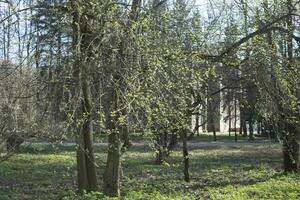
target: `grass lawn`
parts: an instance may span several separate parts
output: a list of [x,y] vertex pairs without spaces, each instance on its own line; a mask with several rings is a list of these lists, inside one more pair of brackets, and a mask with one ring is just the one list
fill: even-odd
[[[240,145],[228,147],[224,145],[213,147],[204,147],[194,148],[190,152],[191,165],[190,170],[192,181],[188,183],[183,182],[181,150],[175,151],[163,166],[153,165],[153,152],[147,147],[133,147],[123,155],[123,166],[122,199],[152,199],[156,200],[165,199],[260,199],[300,199],[300,175],[284,175],[281,168],[282,162],[280,144],[244,144]],[[23,147],[20,154],[12,156],[9,160],[0,163],[0,200],[51,199],[55,200],[60,199],[68,200],[83,199],[104,199],[103,195],[99,193],[80,197],[75,194],[76,188],[76,175],[74,147],[66,147],[54,148],[50,146],[36,146]],[[101,183],[106,157],[106,146],[96,146],[96,156],[98,167],[98,176]]]

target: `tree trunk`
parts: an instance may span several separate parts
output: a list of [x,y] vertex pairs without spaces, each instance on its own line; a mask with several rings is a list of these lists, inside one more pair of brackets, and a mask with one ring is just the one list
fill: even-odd
[[245,118],[242,122],[243,136],[243,137],[247,137],[247,126]]
[[253,129],[253,121],[252,116],[250,116],[249,123],[249,140],[252,141],[254,140]]
[[300,172],[300,141],[299,132],[297,132],[297,130],[292,128],[291,125],[286,124],[286,130],[284,134],[283,141],[283,151],[284,167],[284,171],[287,172]]
[[122,152],[124,152],[132,145],[130,141],[129,134],[128,130],[127,123],[123,125],[122,124],[121,131],[121,135],[123,143],[122,148],[121,147]]
[[[83,112],[83,117],[85,117],[82,129],[82,132],[84,140],[84,147],[86,159],[85,158],[86,164],[87,175],[88,181],[88,186],[87,191],[96,191],[98,190],[96,169],[94,152],[93,135],[93,129],[91,116],[92,108],[91,110],[90,94],[90,90],[87,81],[87,77],[84,75],[83,77],[82,84],[82,88],[83,98],[82,102]],[[82,72],[85,74],[87,73]]]
[[218,81],[212,74],[210,74],[208,80],[208,86],[207,113],[207,131],[209,132],[213,132],[213,125],[215,130],[216,131],[220,131],[220,111],[221,97],[220,93],[219,93],[212,95],[214,93],[219,90],[220,90],[220,85]]
[[184,161],[183,159],[184,165],[184,179],[187,183],[188,182],[190,181],[189,170],[189,156],[187,146],[187,130],[183,130],[182,136],[183,140],[183,157]]
[[257,134],[260,135],[262,134],[261,127],[261,123],[262,122],[258,121],[257,130]]
[[214,141],[217,141],[217,139],[215,127],[213,122],[213,128],[212,126],[213,130],[213,133]]
[[76,140],[77,146],[76,154],[77,168],[77,179],[78,189],[81,193],[87,190],[88,186],[88,182],[86,166],[86,160],[84,148],[84,143],[82,134],[78,135]]
[[200,119],[199,114],[196,114],[195,125],[195,131],[197,135],[198,137],[199,135],[199,121]]
[[8,153],[9,152],[18,152],[19,150],[20,145],[24,142],[24,139],[21,137],[13,133],[13,134],[8,137],[6,141],[6,145]]
[[[120,132],[121,126],[118,125],[119,118],[121,113],[117,110],[118,106],[117,101],[118,103],[118,98],[116,88],[117,90],[117,85],[113,85],[110,87],[106,88],[106,94],[105,92],[103,103],[104,110],[106,122],[106,128],[108,135],[108,152],[107,157],[106,166],[103,179],[103,193],[110,197],[119,197],[120,195],[121,161],[121,149]],[[117,80],[121,77],[113,76],[114,80]],[[115,81],[113,82],[119,82]]]
[[109,142],[108,153],[105,172],[104,177],[103,193],[108,196],[113,197],[119,197],[120,195],[120,180],[121,164],[120,160],[121,156],[120,140],[118,132],[115,127],[113,123],[111,123],[111,128],[110,126],[108,130],[110,131],[108,140]]
[[234,130],[235,138],[235,142],[237,142],[237,99],[235,95],[234,100],[234,110],[235,108],[234,113]]
[[[283,114],[283,118],[282,120],[285,125],[284,124],[285,128],[283,139],[283,148],[284,166],[284,170],[287,172],[298,172],[300,171],[299,146],[299,140],[300,134],[298,130],[286,121],[288,120],[284,118],[284,114],[288,114],[282,108],[281,110],[282,114]],[[290,68],[293,64],[294,60],[293,51],[293,33],[294,29],[293,24],[293,16],[291,15],[287,18],[286,23],[288,31],[287,44],[287,56],[288,54],[287,67]],[[293,9],[293,1],[291,0],[287,0],[287,6],[289,13],[292,13]]]
[[90,44],[87,37],[83,37],[86,30],[86,23],[82,23],[82,18],[87,19],[81,15],[85,14],[79,11],[83,5],[80,1],[73,0],[71,3],[73,19],[72,26],[72,31],[73,43],[72,45],[74,58],[72,80],[71,89],[73,108],[75,114],[72,120],[75,127],[75,131],[77,143],[77,159],[78,181],[78,187],[79,191],[95,191],[98,189],[93,143],[92,132],[92,128],[90,91],[88,80],[87,68],[91,64],[89,60],[89,49],[87,44]]
[[241,114],[242,112],[240,108],[240,123],[239,134],[242,135],[243,133],[242,125],[243,123],[243,115]]
[[231,136],[231,107],[229,102],[228,109],[229,114],[228,117],[228,121],[229,125],[228,129],[229,137]]
[[126,51],[129,46],[131,46],[132,31],[136,29],[132,25],[137,19],[141,4],[141,0],[133,0],[132,3],[131,9],[125,30],[124,36],[121,43],[117,58],[117,63],[118,63],[110,73],[112,72],[113,86],[107,88],[107,101],[108,107],[105,112],[107,124],[107,129],[109,133],[108,141],[109,145],[108,149],[108,153],[104,178],[103,193],[108,196],[113,197],[120,197],[121,161],[121,150],[120,131],[122,131],[120,125],[118,124],[119,118],[121,113],[123,113],[126,106],[122,101],[122,97],[118,97],[117,93],[120,89],[124,94],[126,86],[126,82],[122,77],[126,71],[125,69],[129,66],[126,66],[127,60],[129,56]]
[[156,138],[157,139],[156,150],[157,150],[156,155],[155,164],[161,165],[166,159],[168,156],[168,133],[156,133],[158,134]]
[[158,151],[156,154],[155,164],[159,165],[163,164],[164,160],[165,161],[167,157],[167,152],[163,150],[162,151]]

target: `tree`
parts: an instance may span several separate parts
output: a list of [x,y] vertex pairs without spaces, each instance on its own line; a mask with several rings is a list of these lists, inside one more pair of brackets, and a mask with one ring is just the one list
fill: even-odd
[[95,191],[98,189],[95,159],[93,146],[91,109],[89,80],[88,71],[92,63],[91,52],[90,46],[93,39],[90,35],[91,20],[88,14],[89,4],[92,2],[83,2],[75,0],[71,2],[71,6],[73,18],[73,55],[74,57],[72,82],[73,108],[72,110],[76,113],[73,117],[73,126],[75,126],[75,134],[77,145],[77,161],[78,183],[78,189],[81,191]]
[[107,71],[105,75],[111,78],[104,89],[104,99],[103,104],[106,122],[106,127],[108,134],[108,153],[104,177],[104,183],[103,190],[105,195],[115,197],[120,197],[121,162],[121,142],[120,144],[121,133],[126,122],[126,109],[128,105],[123,96],[126,92],[125,88],[128,83],[126,77],[131,70],[129,65],[125,65],[131,56],[129,47],[135,42],[132,38],[135,37],[136,24],[138,19],[139,12],[141,4],[141,0],[134,0],[131,6],[131,10],[129,14],[123,30],[121,30],[122,35],[119,39],[119,44],[117,44],[116,55],[116,59],[112,66],[110,66],[110,71]]

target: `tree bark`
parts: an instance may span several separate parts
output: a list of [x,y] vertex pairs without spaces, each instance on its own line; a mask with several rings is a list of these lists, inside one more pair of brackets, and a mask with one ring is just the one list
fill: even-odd
[[190,182],[189,167],[189,156],[187,146],[187,130],[183,130],[182,136],[183,142],[183,155],[184,171],[184,179],[186,182]]
[[212,126],[213,130],[213,135],[214,141],[217,141],[217,139],[215,127],[213,122],[213,128]]
[[198,137],[199,135],[199,123],[200,119],[199,114],[196,114],[195,125],[195,131],[197,135]]
[[235,95],[234,100],[234,110],[235,108],[234,113],[234,129],[235,141],[236,143],[238,139],[237,138],[237,98]]
[[[299,142],[300,134],[296,127],[293,127],[288,121],[285,117],[284,115],[288,115],[289,112],[284,112],[283,108],[281,111],[283,116],[282,120],[284,124],[285,131],[283,133],[283,148],[284,168],[285,172],[300,172],[300,159],[299,157],[300,153]],[[293,55],[293,29],[294,31],[293,22],[293,18],[291,14],[287,19],[286,22],[288,30],[287,45],[287,66],[288,68],[292,67],[293,63],[294,56]],[[287,8],[290,14],[292,12],[293,8],[293,1],[291,0],[287,0]]]
[[[121,147],[120,134],[121,126],[118,125],[118,122],[121,112],[116,110],[121,106],[117,104],[118,98],[116,89],[118,88],[117,85],[112,85],[106,88],[106,92],[104,95],[103,104],[106,122],[106,128],[108,136],[108,152],[107,157],[106,166],[103,178],[103,192],[106,196],[113,197],[119,197],[120,195],[121,161]],[[121,77],[112,74],[115,83],[119,82]]]
[[120,136],[117,129],[115,122],[112,117],[107,118],[110,119],[107,124],[107,128],[109,132],[108,143],[109,141],[108,153],[105,172],[104,175],[104,180],[103,191],[105,195],[112,197],[119,197],[120,195],[120,180],[121,164],[120,160],[121,156],[121,149]]
[[83,136],[82,135],[78,135],[76,140],[77,146],[76,154],[77,168],[77,179],[78,189],[81,193],[87,190],[88,186],[88,182],[86,166],[86,159],[85,155],[84,146]]
[[245,119],[242,121],[243,137],[247,137],[247,125]]
[[168,153],[168,133],[157,133],[156,139],[157,137],[156,151],[156,155],[155,164],[161,165],[166,159],[167,158],[169,154]]
[[167,152],[163,150],[161,150],[157,152],[156,155],[155,164],[159,165],[163,164],[164,160],[165,162],[167,157]]
[[228,132],[230,138],[231,135],[231,125],[232,121],[231,118],[232,118],[231,113],[231,105],[229,101],[228,106],[228,113],[229,111],[228,115],[229,113],[228,118],[228,125],[229,123]]
[[121,128],[121,135],[122,139],[121,137],[123,144],[121,149],[123,153],[124,152],[129,148],[130,148],[132,144],[131,144],[129,136],[128,126],[127,125],[127,121],[126,124],[122,125]]
[[128,55],[126,51],[128,47],[131,43],[131,31],[135,30],[132,25],[137,19],[141,3],[141,0],[133,0],[132,3],[131,9],[125,30],[124,36],[122,42],[120,43],[120,47],[117,58],[117,66],[114,66],[110,73],[113,81],[112,86],[106,88],[107,97],[106,99],[108,105],[105,112],[106,118],[107,129],[109,134],[108,141],[109,145],[108,149],[108,153],[105,172],[104,175],[104,180],[103,191],[105,195],[112,197],[120,197],[121,161],[121,140],[120,142],[121,127],[118,123],[120,114],[125,112],[126,107],[125,103],[121,97],[120,99],[117,95],[118,90],[125,92],[124,89],[126,82],[122,77],[125,73],[125,69],[129,66],[126,66],[126,62],[128,58]]
[[[82,100],[83,114],[84,120],[82,128],[82,132],[84,140],[84,146],[86,166],[88,182],[88,186],[87,191],[98,191],[97,178],[95,159],[94,153],[93,134],[93,129],[91,115],[92,110],[91,108],[90,95],[90,91],[87,80],[87,76],[83,76],[82,85],[82,90],[83,96]],[[83,72],[83,74],[87,74],[85,73]]]
[[88,37],[84,36],[86,29],[86,22],[82,22],[82,18],[87,19],[81,15],[86,14],[79,10],[84,6],[81,1],[73,0],[71,2],[73,22],[72,27],[73,44],[72,44],[74,60],[71,89],[73,107],[72,109],[75,113],[72,121],[75,128],[75,134],[77,145],[76,157],[77,157],[78,186],[79,192],[88,191],[95,191],[98,189],[97,180],[94,152],[93,146],[92,129],[91,109],[90,90],[88,82],[88,78],[87,67],[91,64],[89,60],[89,49],[86,44],[89,44]]
[[254,135],[253,130],[254,132],[253,127],[253,119],[252,118],[254,117],[250,116],[249,123],[249,140],[252,141],[254,140]]
[[109,144],[108,153],[105,172],[104,176],[104,180],[103,191],[105,195],[112,197],[119,197],[120,195],[120,180],[121,164],[120,160],[121,156],[120,142],[119,135],[116,130],[113,130],[109,135]]
[[296,129],[291,126],[293,125],[286,124],[285,127],[285,133],[283,139],[283,151],[284,167],[284,171],[287,172],[300,172],[300,140],[299,133]]

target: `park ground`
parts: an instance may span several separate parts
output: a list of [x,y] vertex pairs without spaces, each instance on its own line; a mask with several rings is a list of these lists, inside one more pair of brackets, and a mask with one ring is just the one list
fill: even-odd
[[[226,199],[231,200],[238,199],[279,199],[286,200],[300,199],[300,176],[295,174],[284,174],[282,170],[281,144],[259,138],[252,143],[240,137],[237,143],[233,142],[233,137],[221,136],[217,142],[211,141],[211,137],[207,135],[201,135],[190,142],[190,165],[191,183],[183,182],[182,165],[182,154],[180,148],[176,149],[166,163],[162,165],[154,165],[154,154],[145,142],[136,139],[133,146],[123,155],[122,199],[137,200],[201,199]],[[16,200],[43,199],[56,200],[60,199],[67,200],[87,200],[106,199],[101,193],[87,194],[82,196],[76,195],[76,171],[75,146],[71,144],[59,146],[48,144],[33,143],[23,145],[19,153],[0,163],[0,200]],[[98,174],[100,184],[105,164],[107,148],[105,143],[99,143],[95,146]]]

